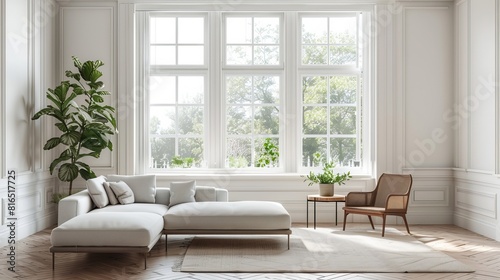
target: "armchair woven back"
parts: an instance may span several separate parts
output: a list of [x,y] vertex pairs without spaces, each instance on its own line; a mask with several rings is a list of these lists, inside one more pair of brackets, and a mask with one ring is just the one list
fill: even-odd
[[408,206],[409,197],[412,184],[412,179],[411,175],[395,174],[391,174],[383,173],[379,179],[375,192],[375,201],[373,206],[378,207],[386,207],[387,197],[392,194],[402,195],[406,195],[406,199],[405,199],[400,203],[403,203],[402,207],[398,207],[406,210]]

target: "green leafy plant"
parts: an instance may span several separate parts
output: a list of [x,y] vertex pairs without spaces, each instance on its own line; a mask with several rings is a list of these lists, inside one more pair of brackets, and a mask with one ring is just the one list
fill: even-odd
[[266,138],[262,146],[260,155],[256,161],[256,167],[260,167],[275,166],[278,164],[279,158],[279,149],[277,145],[275,145],[275,144],[271,138]]
[[[69,81],[63,81],[54,89],[48,89],[46,96],[50,104],[36,113],[31,120],[36,120],[43,116],[49,116],[55,119],[55,125],[60,132],[60,136],[50,138],[44,146],[44,150],[51,150],[57,147],[63,150],[61,154],[51,162],[49,169],[51,174],[59,165],[58,177],[61,181],[69,182],[69,196],[72,192],[73,181],[80,175],[85,180],[96,177],[90,166],[82,160],[87,157],[99,158],[101,153],[105,149],[113,150],[113,146],[110,137],[117,132],[117,124],[114,115],[115,111],[113,107],[104,105],[104,96],[111,94],[103,89],[104,83],[98,80],[103,74],[97,69],[105,64],[99,60],[82,62],[76,57],[72,57],[74,65],[77,69],[77,73],[66,71],[66,77],[73,79],[73,84]],[[83,104],[78,104],[76,99],[84,99]]]
[[170,165],[172,167],[189,168],[193,166],[194,162],[194,159],[189,157],[183,158],[177,155],[175,156],[173,156],[171,160]]
[[331,163],[326,163],[323,167],[322,172],[317,173],[311,172],[307,175],[301,177],[306,177],[305,182],[309,182],[308,187],[316,183],[323,184],[336,184],[341,185],[352,178],[350,171],[342,174],[338,173],[334,173],[335,164]]

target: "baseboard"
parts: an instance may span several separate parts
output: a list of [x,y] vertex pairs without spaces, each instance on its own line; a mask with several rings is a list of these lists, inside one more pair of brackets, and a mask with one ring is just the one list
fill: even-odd
[[492,224],[490,224],[480,221],[472,219],[463,215],[458,214],[454,214],[454,224],[458,226],[474,232],[487,237],[490,238],[494,239],[498,241],[496,234],[496,225]]

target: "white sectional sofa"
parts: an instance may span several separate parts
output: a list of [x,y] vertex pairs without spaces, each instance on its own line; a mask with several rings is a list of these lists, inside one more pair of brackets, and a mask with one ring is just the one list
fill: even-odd
[[152,175],[140,175],[132,176],[110,175],[87,180],[87,189],[62,199],[58,207],[58,227],[52,230],[51,238],[53,258],[53,268],[55,264],[55,253],[74,252],[134,252],[144,254],[144,267],[146,268],[147,254],[163,235],[166,235],[165,244],[168,234],[283,234],[288,236],[288,249],[291,230],[291,219],[285,208],[280,203],[265,201],[249,201],[229,202],[227,190],[213,187],[195,186],[195,181],[171,183],[170,188],[156,188],[156,177]]

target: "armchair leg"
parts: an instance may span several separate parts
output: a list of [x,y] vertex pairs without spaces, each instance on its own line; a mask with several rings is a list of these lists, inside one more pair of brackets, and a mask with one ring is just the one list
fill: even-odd
[[344,211],[344,218],[343,227],[343,231],[345,231],[346,225],[346,220],[348,213]]
[[369,220],[372,228],[374,230],[375,229],[372,219],[371,215],[368,215]]
[[386,215],[383,215],[383,224],[382,233],[382,237],[384,237],[385,231],[386,217]]
[[408,234],[411,234],[409,228],[406,217],[403,213],[402,217],[404,221]]

